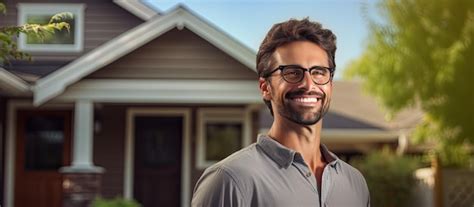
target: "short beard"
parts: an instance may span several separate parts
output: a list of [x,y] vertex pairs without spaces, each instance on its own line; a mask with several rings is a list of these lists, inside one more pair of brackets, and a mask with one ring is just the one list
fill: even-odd
[[292,107],[287,104],[284,105],[284,107],[279,107],[278,109],[278,113],[283,117],[284,117],[289,120],[300,125],[304,125],[308,126],[313,125],[319,122],[324,116],[328,111],[329,109],[330,98],[329,97],[326,101],[326,96],[325,93],[321,101],[323,102],[320,110],[316,112],[314,112],[312,118],[308,119],[305,119],[302,114],[294,110],[293,109]]

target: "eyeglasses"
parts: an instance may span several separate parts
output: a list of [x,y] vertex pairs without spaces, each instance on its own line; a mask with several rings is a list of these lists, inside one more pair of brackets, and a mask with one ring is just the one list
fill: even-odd
[[334,71],[334,68],[330,68],[321,66],[314,66],[308,69],[302,67],[298,65],[281,65],[276,68],[268,72],[264,72],[262,76],[263,78],[267,78],[275,72],[279,70],[281,71],[281,75],[286,82],[291,83],[298,83],[302,81],[304,77],[305,72],[307,71],[309,72],[314,83],[318,85],[324,85],[328,83],[332,79]]

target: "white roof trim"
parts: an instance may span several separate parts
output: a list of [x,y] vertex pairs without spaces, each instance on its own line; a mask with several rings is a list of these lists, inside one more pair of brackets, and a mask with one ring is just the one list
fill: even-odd
[[[398,131],[388,130],[366,129],[340,128],[336,128],[324,129],[324,127],[322,131],[321,138],[322,142],[327,143],[367,143],[386,142],[390,142],[397,141],[399,137],[402,133]],[[266,133],[271,129],[267,128],[259,129],[259,134],[264,134]]]
[[55,101],[63,101],[67,102],[82,99],[97,102],[120,103],[202,103],[241,104],[257,103],[261,103],[261,96],[258,87],[258,82],[250,80],[209,80],[169,79],[158,80],[148,79],[85,79],[69,87],[59,96],[55,98]]
[[128,31],[86,54],[60,69],[45,77],[37,81],[37,85],[35,87],[34,104],[39,105],[59,95],[70,85],[78,81],[82,78],[107,65],[174,28],[180,28],[185,27],[205,39],[218,48],[222,50],[252,70],[256,71],[255,56],[255,52],[226,34],[190,12],[189,10],[182,6],[178,6],[177,8],[163,16],[157,17],[138,26]]
[[155,16],[155,15],[159,15],[159,13],[141,1],[139,0],[113,0],[113,2],[125,9],[131,13],[139,17],[144,20],[148,20]]
[[5,88],[9,93],[14,94],[25,94],[29,92],[31,92],[30,89],[30,85],[26,82],[15,75],[0,67],[0,86],[1,88]]

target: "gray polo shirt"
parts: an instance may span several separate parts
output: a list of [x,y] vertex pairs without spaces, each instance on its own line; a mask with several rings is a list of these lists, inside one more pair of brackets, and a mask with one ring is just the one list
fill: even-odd
[[220,207],[249,206],[289,207],[298,206],[356,207],[370,206],[368,189],[365,180],[359,171],[338,158],[322,144],[320,148],[325,159],[328,163],[323,172],[321,191],[321,200],[319,196],[316,178],[305,163],[301,154],[284,146],[265,135],[260,135],[257,142],[235,153],[206,170],[196,184],[192,201],[192,206]]

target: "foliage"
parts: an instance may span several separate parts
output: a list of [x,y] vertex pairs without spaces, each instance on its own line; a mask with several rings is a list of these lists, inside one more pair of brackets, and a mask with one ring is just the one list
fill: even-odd
[[[445,157],[444,165],[464,165],[463,162],[450,160],[452,152],[461,152],[452,149],[465,149],[464,144],[474,144],[474,96],[472,95],[474,71],[472,67],[474,63],[474,1],[468,0],[438,0],[434,2],[427,0],[383,0],[377,6],[381,20],[376,21],[367,16],[371,32],[363,55],[352,63],[346,71],[346,77],[362,79],[364,88],[376,97],[388,111],[391,116],[404,108],[419,105],[425,113],[423,123],[416,128],[415,136],[418,140],[435,139],[440,143],[437,149],[441,157]],[[463,152],[457,155],[467,154]]]
[[[14,37],[17,37],[21,33],[34,36],[39,39],[43,39],[52,36],[56,31],[60,31],[64,29],[68,31],[70,30],[70,25],[64,21],[73,18],[73,14],[69,12],[64,12],[52,16],[48,24],[43,25],[39,24],[27,24],[18,26],[14,26],[0,27],[0,64],[9,63],[9,59],[30,59],[30,56],[26,53],[18,50],[18,47]],[[4,3],[0,3],[0,13],[6,14],[6,8]]]
[[415,185],[414,171],[419,167],[419,159],[403,156],[399,156],[385,147],[383,150],[370,153],[365,158],[354,160],[352,164],[361,171],[365,178],[370,191],[371,206],[384,206],[388,207],[403,206],[408,206],[407,202],[411,200],[413,186]]
[[133,200],[129,200],[122,198],[119,197],[112,199],[96,198],[93,202],[91,206],[94,207],[138,207],[142,206],[140,204]]

